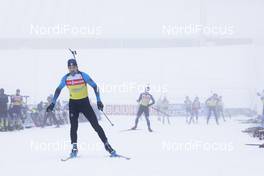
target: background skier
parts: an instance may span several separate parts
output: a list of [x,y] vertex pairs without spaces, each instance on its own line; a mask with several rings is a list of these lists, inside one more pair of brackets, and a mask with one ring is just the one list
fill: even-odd
[[141,93],[137,101],[139,104],[139,106],[136,118],[134,127],[130,128],[133,130],[135,130],[137,127],[140,116],[144,113],[148,128],[149,132],[153,132],[152,131],[149,118],[149,107],[156,103],[153,97],[149,92],[150,91],[150,87],[148,85],[145,89],[145,92]]

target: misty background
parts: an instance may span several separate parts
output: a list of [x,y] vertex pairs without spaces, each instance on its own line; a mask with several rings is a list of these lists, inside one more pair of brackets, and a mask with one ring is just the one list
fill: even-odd
[[[97,83],[101,89],[113,85],[119,86],[132,84],[143,85],[150,84],[154,96],[157,100],[162,94],[166,94],[171,103],[182,103],[185,96],[199,96],[202,101],[215,92],[223,96],[226,106],[233,107],[243,107],[255,109],[261,108],[261,103],[255,93],[264,89],[263,83],[263,65],[264,36],[263,32],[264,26],[262,22],[264,2],[260,0],[221,0],[183,0],[179,1],[167,0],[159,0],[155,1],[145,0],[123,1],[119,0],[77,1],[60,0],[54,1],[48,0],[44,1],[36,0],[21,1],[15,0],[3,0],[0,7],[0,58],[1,66],[0,87],[5,88],[7,94],[13,94],[17,88],[21,88],[21,93],[30,96],[29,103],[36,103],[45,99],[49,94],[53,94],[63,75],[67,73],[67,59],[72,57],[67,48],[76,49],[78,53],[77,58],[80,70],[88,73]],[[131,91],[109,91],[102,89],[102,99],[104,103],[134,104],[140,91],[133,88]],[[205,34],[200,31],[191,33],[179,33],[171,32],[172,27],[198,25],[209,26],[220,26],[225,32],[226,26],[232,27],[232,33],[226,34]],[[76,29],[86,28],[86,34],[74,31],[58,32],[63,26],[72,27]],[[64,89],[60,99],[68,100],[68,91]],[[90,96],[94,99],[93,90],[90,88]],[[161,92],[159,87],[163,87],[166,91]]]

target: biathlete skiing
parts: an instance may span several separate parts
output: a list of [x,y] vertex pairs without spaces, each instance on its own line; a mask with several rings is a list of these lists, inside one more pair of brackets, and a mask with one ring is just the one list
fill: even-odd
[[96,83],[94,82],[88,74],[78,70],[78,67],[76,59],[68,59],[68,68],[69,72],[62,78],[60,83],[56,90],[51,103],[47,108],[47,112],[51,112],[54,108],[57,100],[60,94],[62,89],[66,86],[68,87],[70,95],[69,104],[69,110],[70,126],[71,124],[70,131],[70,135],[72,147],[71,153],[69,158],[76,158],[78,153],[77,142],[78,118],[80,113],[82,113],[90,123],[93,128],[97,133],[103,143],[106,150],[110,153],[111,157],[118,156],[115,151],[110,145],[103,129],[99,124],[96,116],[90,104],[88,97],[88,93],[87,84],[91,86],[95,93],[97,101],[97,106],[99,110],[103,111],[104,106],[101,100],[99,90]]

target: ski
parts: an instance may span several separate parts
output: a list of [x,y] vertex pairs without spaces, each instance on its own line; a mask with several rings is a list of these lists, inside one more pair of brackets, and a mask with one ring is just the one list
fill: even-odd
[[264,146],[261,144],[246,144],[244,145],[251,146],[258,146],[260,148],[264,148]]
[[120,132],[124,132],[133,131],[139,131],[143,129],[133,129],[129,128],[131,129],[120,130]]
[[70,156],[66,158],[61,158],[61,161],[64,162],[72,159],[79,158],[79,156],[75,157],[72,157]]
[[61,161],[64,162],[74,158],[70,157],[66,157],[68,158],[62,158]]
[[[127,160],[131,160],[131,158],[123,155],[115,154],[114,155],[110,155],[110,158],[122,158]],[[61,158],[61,161],[64,162],[69,161],[69,160],[77,158],[78,157],[69,157],[65,158]]]
[[128,160],[132,159],[131,158],[123,155],[115,154],[114,155],[110,155],[110,158],[122,158]]

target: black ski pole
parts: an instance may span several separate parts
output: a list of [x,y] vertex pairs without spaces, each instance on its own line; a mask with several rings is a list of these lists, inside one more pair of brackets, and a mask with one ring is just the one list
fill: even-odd
[[115,126],[114,125],[105,113],[106,112],[102,111],[104,115],[108,121],[111,125],[111,126]]
[[166,113],[156,108],[152,107],[151,108],[169,117],[169,116],[171,116]]

